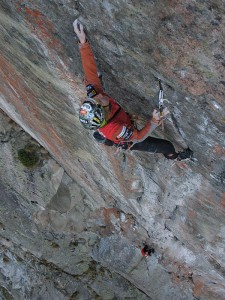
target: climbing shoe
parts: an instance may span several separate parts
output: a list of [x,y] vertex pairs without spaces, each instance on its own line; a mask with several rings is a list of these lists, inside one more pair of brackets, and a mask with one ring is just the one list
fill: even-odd
[[189,148],[186,149],[178,153],[178,155],[177,160],[179,161],[187,159],[191,159],[193,156],[193,151]]

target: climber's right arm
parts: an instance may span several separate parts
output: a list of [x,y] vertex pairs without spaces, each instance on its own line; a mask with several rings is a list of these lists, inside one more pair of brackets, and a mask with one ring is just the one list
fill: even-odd
[[86,38],[83,25],[76,19],[73,23],[74,30],[79,40],[79,46],[83,68],[85,74],[86,82],[85,81],[86,86],[90,84],[93,85],[95,90],[96,90],[97,94],[99,94],[103,93],[103,89],[101,83],[101,82],[98,76],[96,63],[94,57],[91,47]]

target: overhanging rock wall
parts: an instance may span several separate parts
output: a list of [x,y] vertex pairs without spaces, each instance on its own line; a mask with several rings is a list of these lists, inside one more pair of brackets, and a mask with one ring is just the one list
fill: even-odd
[[[108,269],[112,269],[154,299],[172,298],[183,290],[183,298],[223,299],[225,293],[224,266],[224,227],[225,183],[224,106],[225,81],[224,76],[224,23],[225,3],[220,1],[113,1],[3,1],[0,5],[0,38],[1,44],[0,63],[1,67],[0,106],[7,114],[45,148],[79,186],[92,209],[93,218],[106,209],[117,219],[114,209],[132,216],[134,230],[122,229],[117,223],[104,234],[98,229],[99,238],[92,250],[93,259]],[[158,84],[156,79],[160,77],[163,81],[172,116],[166,123],[164,133],[158,128],[154,135],[169,139],[176,144],[177,151],[188,144],[195,153],[195,161],[180,163],[166,160],[161,155],[138,153],[115,155],[115,149],[109,149],[94,142],[92,134],[83,130],[78,122],[78,108],[85,96],[83,77],[77,43],[72,27],[72,21],[78,17],[82,20],[95,53],[106,91],[116,99],[131,113],[139,114],[142,118],[147,120],[156,104]],[[134,254],[132,260],[126,256],[126,242],[131,248],[143,240],[154,244],[158,254],[157,263],[149,262],[148,273],[141,274],[143,267]],[[34,199],[42,208],[48,208],[51,199],[42,195]],[[77,231],[88,230],[87,221],[89,214],[84,213],[83,226],[78,226]],[[47,225],[37,207],[36,216],[43,226]],[[16,191],[29,202],[33,196],[22,194],[22,187]],[[57,200],[63,197],[65,189],[60,187]],[[69,227],[64,226],[63,234],[70,232]],[[13,182],[9,176],[8,184],[14,189]],[[165,287],[157,294],[160,285]],[[104,253],[107,244],[107,258]],[[162,278],[163,269],[167,275]],[[61,209],[56,205],[55,212]],[[96,231],[92,225],[90,231]],[[53,263],[59,264],[55,258]],[[119,253],[115,259],[115,252]]]

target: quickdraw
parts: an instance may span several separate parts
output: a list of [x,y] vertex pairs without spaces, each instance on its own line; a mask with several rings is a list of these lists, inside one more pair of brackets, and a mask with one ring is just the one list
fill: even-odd
[[162,116],[163,118],[163,111],[164,107],[163,103],[164,105],[163,90],[161,81],[159,78],[159,93],[158,102],[158,106],[161,118]]
[[160,117],[162,121],[162,129],[164,132],[164,115],[163,111],[165,107],[164,102],[165,101],[169,102],[168,100],[164,98],[163,88],[162,86],[161,79],[159,79],[159,89],[158,102],[158,106],[160,114]]
[[175,118],[172,113],[168,114],[168,116],[164,116],[163,110],[164,110],[166,106],[165,106],[164,102],[170,102],[169,100],[164,98],[163,88],[162,86],[161,79],[157,79],[159,80],[159,90],[158,103],[158,107],[160,114],[161,119],[163,120],[162,123],[162,130],[164,130],[164,126],[163,122],[165,119],[165,118],[171,123],[174,133],[176,133],[177,137],[177,142],[178,140],[178,135],[179,137],[179,141],[184,149],[188,147],[182,135],[175,119]]

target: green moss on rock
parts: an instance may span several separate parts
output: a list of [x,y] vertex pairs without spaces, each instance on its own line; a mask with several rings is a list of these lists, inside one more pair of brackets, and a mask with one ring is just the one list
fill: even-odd
[[26,167],[31,168],[35,166],[38,162],[39,161],[39,157],[35,150],[31,148],[27,147],[24,148],[19,150],[18,151],[18,158],[22,164]]

